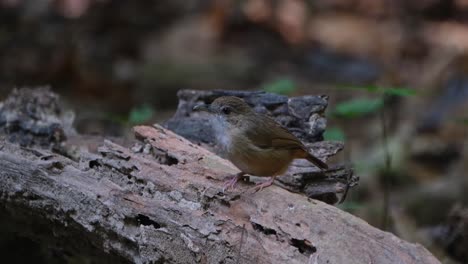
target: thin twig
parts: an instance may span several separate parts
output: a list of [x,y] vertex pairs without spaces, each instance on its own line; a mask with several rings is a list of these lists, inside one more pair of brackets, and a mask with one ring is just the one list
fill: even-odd
[[346,187],[344,192],[339,202],[337,203],[339,204],[343,203],[345,200],[347,196],[351,184],[351,180],[353,176],[353,173],[352,170],[348,176],[346,184]]
[[245,223],[244,225],[243,223],[241,236],[239,248],[237,256],[236,264],[239,264],[240,262],[241,254],[242,244],[243,246],[244,235],[246,230],[245,229]]
[[389,181],[391,165],[391,158],[388,147],[388,139],[385,109],[387,99],[385,95],[383,95],[383,104],[381,114],[382,133],[382,137],[384,153],[385,165],[383,175],[383,202],[382,225],[382,229],[387,231],[388,227],[389,213],[390,191],[390,181]]

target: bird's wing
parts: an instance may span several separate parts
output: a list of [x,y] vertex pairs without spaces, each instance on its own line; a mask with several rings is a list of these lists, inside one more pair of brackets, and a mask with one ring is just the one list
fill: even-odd
[[296,137],[292,134],[285,128],[269,117],[262,115],[258,115],[255,124],[251,124],[246,132],[246,135],[249,140],[259,148],[266,148],[289,149],[305,149],[305,148],[301,141]]

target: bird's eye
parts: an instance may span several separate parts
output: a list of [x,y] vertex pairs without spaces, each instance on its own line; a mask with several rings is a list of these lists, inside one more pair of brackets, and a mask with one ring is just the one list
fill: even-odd
[[229,107],[223,107],[221,110],[223,114],[229,115],[231,112],[231,108]]

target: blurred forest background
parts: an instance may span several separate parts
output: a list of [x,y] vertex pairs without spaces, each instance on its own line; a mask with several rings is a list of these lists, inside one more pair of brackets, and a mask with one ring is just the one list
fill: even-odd
[[[147,0],[131,1],[109,0],[0,0],[0,100],[4,99],[13,87],[50,85],[76,113],[76,127],[80,133],[127,137],[133,124],[162,122],[171,116],[177,107],[177,91],[181,89],[225,89],[262,90],[294,96],[309,94],[325,94],[331,96],[327,112],[328,124],[325,139],[345,141],[345,151],[332,162],[351,162],[361,179],[360,184],[339,207],[366,220],[374,226],[391,231],[403,239],[423,244],[444,263],[468,263],[468,87],[468,0],[177,0]],[[0,246],[11,250],[12,244]]]

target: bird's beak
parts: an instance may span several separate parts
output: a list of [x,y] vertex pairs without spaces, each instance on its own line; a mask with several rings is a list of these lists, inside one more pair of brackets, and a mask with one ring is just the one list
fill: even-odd
[[199,111],[212,112],[210,108],[210,105],[206,104],[200,104],[195,106],[194,106],[192,110],[195,111]]

